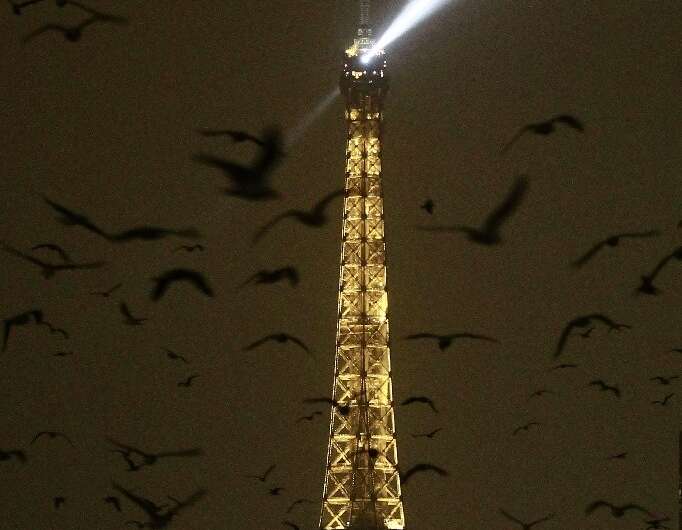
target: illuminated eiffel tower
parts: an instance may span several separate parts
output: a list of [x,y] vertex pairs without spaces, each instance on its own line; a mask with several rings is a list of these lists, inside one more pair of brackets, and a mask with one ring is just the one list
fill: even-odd
[[345,189],[339,290],[333,401],[322,505],[319,529],[401,529],[405,528],[395,434],[387,309],[383,198],[381,172],[381,130],[383,101],[388,89],[385,52],[379,51],[365,65],[360,59],[374,44],[369,18],[369,0],[361,1],[360,25],[353,43],[345,52],[340,88],[345,99],[347,131]]

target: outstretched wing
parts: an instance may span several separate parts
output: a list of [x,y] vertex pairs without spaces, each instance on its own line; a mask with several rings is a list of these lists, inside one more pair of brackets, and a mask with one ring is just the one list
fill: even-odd
[[652,281],[657,276],[660,271],[670,260],[674,258],[678,259],[682,259],[682,245],[670,254],[664,257],[656,266],[649,276]]
[[281,220],[288,217],[295,216],[301,213],[300,211],[296,210],[289,210],[276,216],[267,223],[260,228],[253,236],[252,241],[255,243],[265,235],[265,233]]
[[562,123],[568,126],[581,132],[585,131],[583,123],[572,115],[563,114],[552,118],[552,121]]
[[244,351],[248,351],[253,349],[261,345],[267,341],[272,339],[275,336],[271,335],[262,338],[252,343],[244,348],[243,349]]
[[308,353],[310,353],[310,350],[301,340],[294,336],[290,335],[287,334],[286,337],[290,340],[298,345]]
[[519,524],[526,527],[526,523],[516,518],[504,510],[505,509],[500,508],[499,511],[500,513],[510,520]]
[[412,334],[405,337],[403,338],[408,339],[414,339],[429,338],[440,339],[440,336],[435,334],[429,333],[418,333],[416,334]]
[[192,157],[193,160],[222,170],[235,183],[242,186],[246,185],[248,181],[254,178],[254,175],[252,170],[246,166],[221,158],[205,154],[197,154]]
[[264,146],[264,142],[260,139],[245,131],[231,130],[199,130],[198,132],[204,136],[208,137],[223,136],[229,136],[236,143],[250,141],[262,147]]
[[558,357],[562,352],[566,342],[572,330],[575,326],[575,319],[566,325],[562,331],[555,351],[554,358]]
[[401,483],[406,484],[410,477],[414,474],[418,472],[429,471],[434,471],[442,476],[447,476],[448,472],[445,470],[436,466],[426,463],[422,463],[414,466],[408,470],[405,474],[401,476]]
[[570,264],[575,268],[579,268],[592,258],[598,251],[606,245],[607,240],[602,240],[589,249],[588,251],[576,260]]
[[523,198],[528,188],[528,182],[525,176],[522,175],[517,177],[516,181],[503,203],[498,206],[486,219],[482,228],[484,232],[497,233],[502,223],[517,209]]
[[311,211],[315,215],[322,215],[331,201],[337,197],[345,195],[345,190],[342,188],[334,191],[330,193],[324,197],[314,205]]
[[70,225],[78,225],[90,230],[90,231],[108,239],[108,235],[93,223],[85,216],[77,213],[43,196],[43,199],[55,210],[62,215],[61,222]]
[[591,503],[586,507],[585,513],[588,515],[590,514],[597,509],[604,506],[613,509],[614,507],[612,504],[602,500],[598,500]]
[[501,151],[501,154],[504,154],[522,135],[529,130],[530,130],[534,127],[531,125],[527,125],[523,127],[522,127],[510,141],[505,145]]

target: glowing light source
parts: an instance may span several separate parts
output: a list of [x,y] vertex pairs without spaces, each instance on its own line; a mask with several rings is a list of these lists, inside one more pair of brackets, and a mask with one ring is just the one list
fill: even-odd
[[411,0],[391,24],[382,36],[377,41],[370,50],[365,53],[360,59],[363,64],[368,64],[376,53],[384,48],[403,34],[440,8],[452,0]]

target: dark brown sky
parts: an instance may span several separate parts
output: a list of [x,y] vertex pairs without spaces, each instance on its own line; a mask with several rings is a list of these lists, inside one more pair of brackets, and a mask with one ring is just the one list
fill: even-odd
[[[50,0],[16,17],[7,4],[0,15],[0,120],[3,142],[0,160],[0,238],[23,251],[46,241],[60,244],[78,260],[107,260],[106,268],[42,278],[38,269],[5,253],[0,256],[0,319],[39,306],[51,322],[70,331],[68,341],[41,328],[17,328],[0,360],[0,449],[24,448],[29,462],[0,461],[0,511],[3,529],[112,530],[144,515],[127,501],[120,515],[102,501],[114,480],[160,503],[168,495],[183,498],[202,486],[209,494],[175,521],[177,529],[278,529],[285,518],[313,530],[319,517],[328,434],[327,410],[311,424],[294,421],[315,408],[301,404],[302,398],[329,394],[332,385],[342,201],[332,203],[330,225],[316,230],[283,220],[254,248],[249,240],[257,227],[284,209],[305,207],[343,184],[345,127],[338,99],[291,149],[272,179],[284,198],[260,205],[223,196],[224,176],[191,160],[200,151],[249,162],[254,147],[198,136],[196,128],[236,128],[258,133],[270,123],[291,129],[337,83],[341,51],[355,30],[356,2],[338,0],[90,1],[91,6],[130,18],[129,26],[92,25],[77,44],[49,32],[24,45],[21,38],[46,22],[77,23],[84,17],[74,6],[60,9]],[[659,276],[660,297],[632,295],[640,277],[682,242],[682,117],[680,112],[682,5],[679,1],[519,1],[459,0],[388,49],[392,88],[386,102],[383,157],[394,394],[397,402],[417,393],[433,397],[440,415],[418,405],[397,408],[398,457],[402,469],[423,461],[449,469],[450,477],[414,476],[403,490],[407,529],[505,530],[514,527],[497,512],[500,506],[525,521],[556,513],[541,530],[598,530],[647,528],[637,513],[616,520],[605,511],[583,515],[590,501],[637,502],[677,523],[677,449],[682,379],[665,388],[648,378],[682,373],[681,333],[682,273],[673,262]],[[199,228],[205,253],[174,254],[178,239],[113,245],[82,229],[59,225],[40,193],[83,213],[113,232],[142,224]],[[504,244],[491,248],[474,245],[459,234],[420,232],[416,224],[478,223],[501,201],[519,172],[530,175],[529,195],[503,229]],[[580,369],[547,373],[560,332],[568,319],[599,311],[633,327],[614,334],[598,327],[587,340],[572,336],[560,360],[580,364]],[[156,304],[149,300],[152,276],[179,265],[205,272],[217,294],[213,300],[180,285]],[[110,437],[152,452],[202,447],[202,458],[164,460],[133,474],[104,438]],[[503,157],[499,151],[522,125],[569,112],[585,121],[584,135],[563,128],[547,138],[526,135]],[[615,232],[659,229],[662,235],[605,249],[581,270],[568,266],[593,243]],[[402,338],[418,331],[483,333],[499,338],[500,344],[460,342],[443,354],[432,344]],[[301,284],[236,288],[255,270],[291,264],[300,268]],[[263,335],[282,330],[302,337],[317,354],[313,361],[291,346],[268,345],[248,353],[241,348]],[[123,325],[116,305],[121,299],[150,321],[138,328]],[[269,496],[265,485],[243,476],[260,473],[274,462],[268,485],[285,487],[280,497]],[[60,440],[29,442],[41,430],[62,430],[74,440],[75,448]],[[595,377],[621,386],[621,399],[586,386]],[[375,17],[381,25],[405,2],[380,1]],[[120,283],[124,285],[109,301],[87,294]],[[187,355],[188,366],[166,359],[163,346]],[[283,514],[291,501],[301,496],[317,501]],[[433,440],[413,439],[411,434],[445,427]],[[418,206],[429,196],[437,203],[432,219]],[[543,425],[512,437],[513,429],[530,420]],[[666,408],[650,403],[670,392],[676,393]],[[176,382],[193,373],[201,374],[188,389]],[[528,401],[528,395],[541,387],[556,392]],[[65,496],[67,504],[55,512],[50,499]],[[606,461],[606,456],[626,451],[626,460]],[[61,349],[74,350],[73,357],[52,357]]]

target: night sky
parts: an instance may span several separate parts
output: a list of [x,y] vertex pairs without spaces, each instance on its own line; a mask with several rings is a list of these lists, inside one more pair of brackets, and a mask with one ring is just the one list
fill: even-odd
[[[88,17],[77,7],[46,0],[15,15],[6,1],[0,11],[0,120],[3,142],[0,160],[1,242],[47,261],[59,262],[57,254],[30,248],[47,241],[62,246],[76,262],[107,261],[101,269],[60,272],[46,280],[36,265],[0,251],[0,320],[37,308],[69,338],[32,324],[13,328],[0,362],[0,450],[24,450],[28,461],[0,460],[0,528],[16,530],[119,529],[146,514],[113,489],[112,481],[161,505],[205,489],[207,495],[179,513],[170,528],[260,530],[291,521],[308,530],[318,527],[329,429],[327,406],[303,405],[303,398],[329,396],[333,379],[342,201],[332,201],[327,225],[314,229],[286,218],[254,245],[250,239],[259,227],[288,208],[306,208],[343,185],[346,135],[342,101],[338,97],[289,149],[271,179],[282,198],[258,203],[224,195],[224,173],[192,160],[200,152],[249,163],[259,150],[251,143],[203,137],[198,129],[238,129],[259,135],[272,124],[290,132],[338,84],[342,50],[350,43],[357,23],[357,2],[346,0],[83,1],[95,9],[128,18],[128,25],[100,23],[87,27],[76,43],[51,30],[23,44],[22,39],[45,23],[76,24]],[[644,514],[631,511],[615,519],[606,508],[584,514],[591,501],[636,502],[677,528],[678,438],[682,417],[682,377],[666,386],[650,378],[682,374],[682,325],[682,268],[673,258],[656,277],[657,296],[635,293],[641,277],[682,244],[682,117],[680,112],[682,9],[680,1],[457,0],[387,49],[391,82],[385,105],[382,162],[384,183],[393,387],[396,404],[415,394],[432,397],[440,413],[419,404],[395,407],[400,469],[425,461],[449,470],[447,478],[427,473],[414,475],[402,490],[407,530],[507,530],[521,527],[502,516],[500,507],[525,522],[556,514],[533,528],[563,530],[646,529]],[[502,244],[484,247],[455,232],[426,232],[416,227],[449,224],[479,225],[504,199],[520,173],[530,185],[518,209],[502,227]],[[201,238],[112,243],[81,227],[61,224],[43,196],[85,215],[111,233],[142,225],[199,230]],[[187,284],[174,285],[158,302],[151,301],[152,278],[178,266],[202,272],[216,293],[211,299]],[[633,327],[612,332],[599,323],[586,339],[573,332],[559,358],[553,357],[562,329],[571,319],[598,312]],[[201,448],[202,456],[164,458],[133,473],[108,438],[153,453]],[[502,148],[523,126],[568,113],[585,123],[584,133],[560,126],[548,137],[526,133],[503,155]],[[499,343],[461,340],[442,353],[434,341],[405,340],[406,334],[466,332],[495,336]],[[256,272],[291,265],[299,269],[301,284],[240,285]],[[613,234],[652,230],[661,234],[604,247],[581,269],[569,265],[597,242]],[[301,337],[315,357],[290,344],[269,343],[248,352],[242,349],[265,335],[282,331]],[[372,19],[382,29],[405,2],[376,0]],[[140,326],[125,326],[118,305],[123,300],[134,315],[149,318]],[[620,397],[587,384],[597,378],[620,388]],[[44,437],[30,443],[39,431],[61,431],[74,442]],[[204,252],[175,251],[181,244],[204,244]],[[89,293],[122,284],[108,299]],[[418,206],[429,197],[436,203],[432,216]],[[190,363],[167,358],[163,347],[182,354]],[[266,482],[244,476],[260,474],[276,463]],[[443,427],[432,440],[410,436]],[[121,514],[102,498],[121,497]],[[299,497],[316,501],[284,512]],[[578,364],[577,368],[548,371],[559,362]],[[187,389],[177,384],[194,373],[199,375]],[[541,423],[514,435],[514,429],[531,421]],[[651,402],[674,392],[666,407]],[[320,409],[313,422],[295,420]],[[540,388],[554,392],[529,399]],[[54,496],[67,501],[55,510]]]

